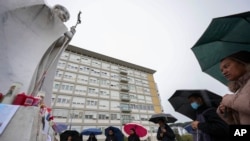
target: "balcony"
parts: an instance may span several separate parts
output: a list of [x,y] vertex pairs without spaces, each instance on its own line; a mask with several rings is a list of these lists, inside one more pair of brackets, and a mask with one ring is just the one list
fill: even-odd
[[120,78],[120,82],[127,83],[128,83],[129,79],[126,77],[121,76]]
[[121,111],[121,112],[128,113],[132,112],[131,111],[131,108],[127,106],[122,106],[120,107]]
[[128,85],[121,85],[120,88],[121,91],[128,92],[129,90],[129,89]]
[[120,93],[120,98],[122,101],[126,101],[129,102],[131,100],[129,94],[127,93]]
[[128,73],[126,69],[120,68],[120,74],[127,75]]

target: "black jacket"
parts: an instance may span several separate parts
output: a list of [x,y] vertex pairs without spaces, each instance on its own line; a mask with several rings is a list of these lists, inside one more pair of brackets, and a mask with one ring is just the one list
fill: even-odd
[[165,132],[162,138],[160,135],[161,131],[161,127],[158,128],[157,135],[157,139],[163,141],[174,141],[175,139],[175,135],[172,129],[166,124],[165,123],[166,134]]
[[[205,120],[205,122],[200,122],[198,125],[198,129],[207,134],[210,136],[212,141],[228,141],[229,139],[229,126],[218,116],[216,112],[216,108],[211,108],[204,113],[203,112],[203,116]],[[204,111],[210,107],[203,105],[199,107],[196,112],[198,113],[196,114],[200,114]]]
[[89,137],[87,141],[97,141],[96,137]]
[[140,139],[138,135],[136,134],[131,134],[133,135],[129,135],[128,140],[129,141],[140,141]]
[[113,135],[108,135],[105,140],[106,141],[117,141],[116,137]]

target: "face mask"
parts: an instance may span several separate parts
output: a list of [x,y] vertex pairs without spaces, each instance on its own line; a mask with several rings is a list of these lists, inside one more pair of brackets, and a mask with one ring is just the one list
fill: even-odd
[[200,106],[197,102],[193,102],[192,101],[191,106],[194,110],[198,109],[199,105]]

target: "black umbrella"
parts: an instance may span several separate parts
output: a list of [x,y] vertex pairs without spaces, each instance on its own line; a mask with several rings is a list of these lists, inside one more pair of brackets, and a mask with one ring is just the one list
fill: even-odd
[[60,141],[67,141],[67,139],[70,135],[71,136],[73,141],[82,141],[82,137],[81,137],[79,132],[75,130],[68,130],[64,131],[64,132],[60,134]]
[[160,121],[158,120],[163,120],[168,123],[173,123],[177,121],[177,119],[173,116],[171,114],[165,113],[158,113],[160,114],[156,114],[152,115],[150,119],[148,120],[154,123],[158,123]]
[[107,137],[109,133],[109,130],[112,130],[117,140],[118,141],[123,141],[124,140],[124,136],[122,132],[119,128],[112,126],[108,126],[110,127],[105,128],[105,136]]
[[196,114],[194,108],[193,110],[188,100],[188,97],[192,94],[200,94],[204,100],[206,105],[212,107],[218,107],[222,99],[222,97],[210,91],[206,90],[176,90],[176,91],[168,100],[171,104],[175,110],[176,111],[194,120],[196,118]]

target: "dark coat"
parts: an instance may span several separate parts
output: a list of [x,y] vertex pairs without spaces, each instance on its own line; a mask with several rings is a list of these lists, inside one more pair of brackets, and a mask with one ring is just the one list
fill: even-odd
[[[200,122],[198,125],[198,129],[210,136],[211,140],[212,141],[228,141],[229,139],[229,126],[220,118],[216,112],[216,108],[211,108],[204,113],[203,112],[203,116],[205,120],[205,122]],[[196,112],[198,113],[196,114],[200,114],[204,111],[210,107],[203,105],[199,107]]]
[[114,135],[108,135],[105,140],[106,141],[118,141]]
[[175,141],[175,135],[172,129],[166,124],[165,123],[166,134],[165,132],[162,138],[160,135],[161,131],[161,127],[158,128],[157,135],[157,140],[166,141]]
[[95,136],[93,137],[89,137],[87,141],[97,141],[96,137]]
[[140,141],[140,139],[138,135],[136,134],[131,134],[133,135],[129,135],[128,140],[129,141]]

